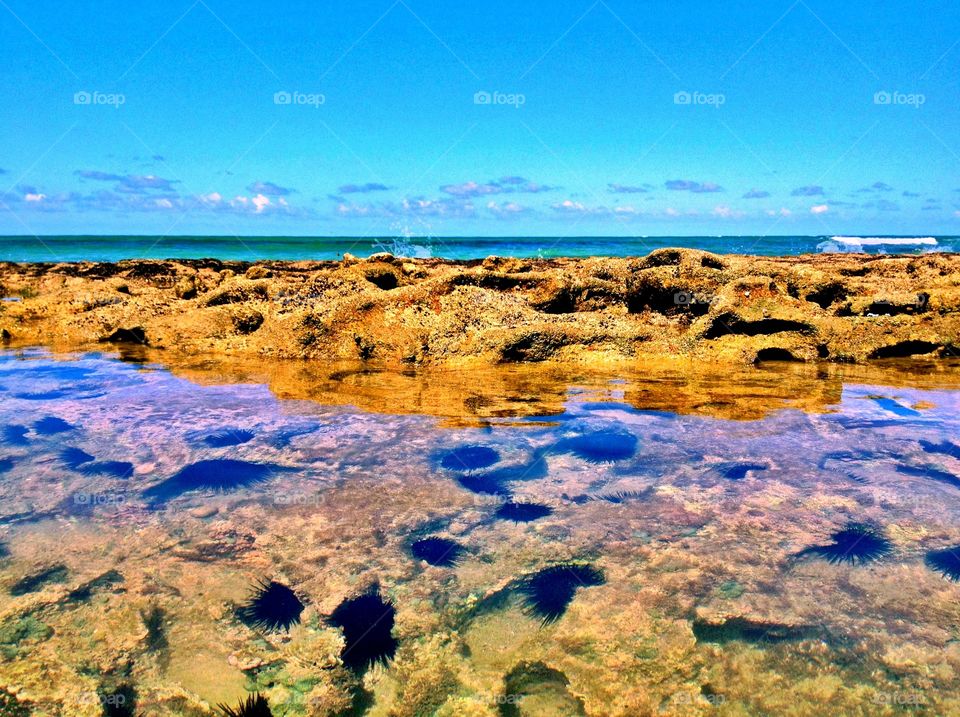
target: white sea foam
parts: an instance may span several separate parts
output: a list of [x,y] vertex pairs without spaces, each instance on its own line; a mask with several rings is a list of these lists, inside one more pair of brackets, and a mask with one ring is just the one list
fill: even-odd
[[931,237],[863,237],[835,236],[817,245],[817,249],[822,253],[858,253],[863,252],[865,247],[880,247],[881,252],[886,247],[906,246],[915,247],[938,247],[937,238]]

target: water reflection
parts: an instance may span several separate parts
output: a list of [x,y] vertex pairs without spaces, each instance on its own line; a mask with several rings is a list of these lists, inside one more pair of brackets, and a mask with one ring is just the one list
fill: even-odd
[[511,367],[416,374],[360,366],[256,365],[244,362],[169,359],[147,351],[124,357],[25,350],[0,352],[0,682],[39,712],[100,715],[104,696],[127,695],[137,714],[203,714],[204,704],[233,703],[259,690],[278,714],[582,714],[815,713],[828,700],[831,714],[880,712],[906,694],[937,715],[960,703],[956,578],[960,540],[960,367],[940,363],[853,367],[772,366],[734,371],[672,363],[636,371]]

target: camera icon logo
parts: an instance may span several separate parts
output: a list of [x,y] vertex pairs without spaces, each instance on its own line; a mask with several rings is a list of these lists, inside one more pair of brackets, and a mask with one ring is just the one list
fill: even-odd
[[892,94],[887,91],[877,91],[874,96],[874,103],[877,105],[890,105],[892,102]]
[[490,92],[484,91],[479,91],[474,94],[474,105],[490,105],[492,102],[492,96]]
[[91,104],[92,98],[91,93],[84,91],[80,91],[75,93],[73,98],[74,104],[79,105],[87,105]]
[[274,104],[279,105],[290,105],[292,102],[292,96],[290,92],[283,91],[279,91],[274,94]]
[[696,298],[690,291],[681,291],[674,294],[674,304],[678,306],[689,306],[696,302]]
[[692,96],[690,92],[684,91],[680,91],[674,94],[674,104],[679,105],[690,105],[692,101]]

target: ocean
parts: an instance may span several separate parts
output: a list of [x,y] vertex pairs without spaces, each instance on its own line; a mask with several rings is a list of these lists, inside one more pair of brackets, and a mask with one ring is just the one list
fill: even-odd
[[573,237],[352,237],[119,236],[0,236],[0,260],[16,262],[116,261],[124,259],[215,258],[226,260],[339,260],[346,253],[364,257],[381,250],[408,257],[439,257],[458,260],[479,259],[494,255],[530,258],[536,257],[641,256],[663,247],[686,247],[722,254],[730,253],[784,256],[825,252],[920,253],[935,251],[953,251],[960,246],[960,236],[921,237],[743,236]]

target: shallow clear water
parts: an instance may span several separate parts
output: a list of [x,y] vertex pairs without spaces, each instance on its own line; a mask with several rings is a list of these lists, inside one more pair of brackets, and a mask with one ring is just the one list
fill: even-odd
[[[881,368],[783,366],[730,372],[689,365],[650,366],[636,372],[515,367],[466,373],[400,374],[363,366],[229,364],[199,359],[160,365],[158,354],[50,354],[40,350],[0,351],[0,683],[40,714],[114,714],[189,715],[260,689],[276,714],[469,715],[823,714],[833,714],[956,713],[960,708],[960,590],[927,554],[960,544],[960,366],[898,363]],[[289,587],[294,597],[289,629],[256,623],[250,601],[259,580]],[[360,596],[375,604],[376,620],[352,637],[344,621]],[[837,534],[857,525],[852,543]]]

